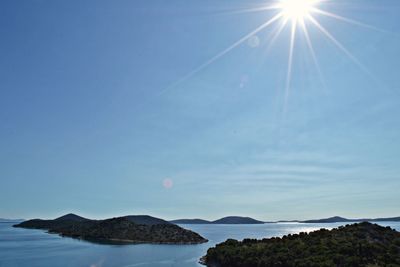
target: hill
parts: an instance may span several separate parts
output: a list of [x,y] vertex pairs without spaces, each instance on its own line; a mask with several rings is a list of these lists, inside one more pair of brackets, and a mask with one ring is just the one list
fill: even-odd
[[322,219],[310,220],[302,221],[300,222],[307,223],[328,223],[345,222],[350,222],[355,220],[347,219],[339,216],[335,216],[333,217]]
[[79,222],[89,220],[85,218],[71,213],[64,215],[55,219],[55,221],[74,221]]
[[170,221],[171,223],[178,224],[210,224],[213,222],[209,221],[200,219],[180,219],[176,220]]
[[271,266],[278,267],[311,267],[324,266],[328,267],[345,266],[363,266],[367,267],[378,266],[400,266],[400,233],[388,227],[384,227],[366,222],[357,224],[347,225],[330,231],[323,229],[308,234],[304,233],[293,235],[288,235],[281,238],[274,238],[258,240],[252,239],[246,239],[240,242],[235,240],[228,240],[207,251],[207,255],[202,258],[202,263],[210,267],[245,267],[250,266],[267,267]]
[[248,217],[230,216],[228,216],[212,222],[214,224],[264,224],[264,222]]
[[147,215],[131,215],[127,216],[124,216],[124,218],[128,219],[128,220],[137,224],[150,225],[166,224],[170,224],[170,222],[164,220],[159,218],[154,217]]
[[[198,234],[189,230],[184,229],[178,226],[164,221],[160,219],[148,216],[129,216],[100,220],[91,220],[75,215],[69,214],[53,220],[44,220],[36,219],[23,222],[13,226],[16,227],[34,229],[41,229],[46,230],[50,233],[55,233],[63,236],[82,239],[94,242],[104,243],[105,242],[132,243],[145,243],[168,244],[198,244],[208,242]],[[156,221],[161,223],[156,225]],[[137,222],[145,222],[148,224],[142,223]]]

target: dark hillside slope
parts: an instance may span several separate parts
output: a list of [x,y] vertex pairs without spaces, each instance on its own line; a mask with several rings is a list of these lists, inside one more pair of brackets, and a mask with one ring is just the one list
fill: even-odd
[[170,224],[170,222],[164,220],[159,218],[154,217],[147,215],[131,215],[127,216],[124,216],[124,218],[128,219],[128,220],[137,224],[149,225],[166,224]]
[[250,266],[265,267],[355,267],[400,266],[400,233],[388,227],[384,227],[366,222],[357,224],[349,225],[328,231],[324,229],[309,233],[302,233],[294,235],[288,235],[281,238],[273,238],[260,240],[246,239],[240,242],[235,240],[228,240],[208,250],[207,254],[201,261],[209,267],[246,267]]
[[131,243],[144,243],[167,244],[197,244],[206,242],[208,241],[193,231],[187,230],[176,225],[150,216],[130,216],[101,220],[92,220],[86,219],[80,220],[83,217],[66,215],[54,220],[42,220],[38,219],[26,221],[13,226],[16,227],[34,229],[41,229],[46,230],[50,233],[54,233],[69,237],[76,238],[102,243],[108,242]]
[[75,214],[70,213],[68,214],[67,214],[55,219],[55,221],[75,221],[77,222],[85,221],[89,220],[85,218],[77,215]]

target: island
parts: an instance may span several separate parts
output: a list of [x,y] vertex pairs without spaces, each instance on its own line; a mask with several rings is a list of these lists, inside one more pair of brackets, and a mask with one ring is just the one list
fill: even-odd
[[212,222],[207,220],[199,219],[177,219],[179,220],[174,220],[170,221],[171,223],[178,224],[212,224]]
[[264,224],[265,222],[254,219],[249,217],[233,216],[229,216],[213,221],[209,221],[201,219],[182,219],[170,221],[171,223],[180,224]]
[[100,243],[136,244],[141,243],[164,244],[200,244],[209,241],[196,233],[161,219],[145,215],[134,215],[101,220],[92,220],[73,214],[68,214],[53,220],[44,220],[38,219],[30,220],[14,225],[14,227],[33,229],[39,229],[46,230],[50,233],[58,234],[62,236],[76,238],[93,242]]
[[297,222],[308,223],[329,223],[348,222],[366,222],[364,221],[373,222],[380,222],[389,221],[396,222],[400,221],[400,217],[381,218],[377,218],[371,219],[373,218],[367,219],[368,218],[356,219],[350,219],[338,216],[336,216],[332,217],[323,219],[317,219],[311,220],[299,221]]
[[228,216],[212,222],[214,223],[212,224],[263,224],[266,222],[261,221],[248,217],[232,216]]
[[287,235],[280,238],[272,238],[259,240],[253,239],[246,239],[239,241],[230,239],[209,249],[206,255],[201,259],[201,263],[210,267],[245,267],[249,266],[268,267],[272,266],[277,267],[314,267],[324,266],[328,267],[343,266],[363,266],[367,267],[388,266],[400,266],[400,233],[388,227],[384,227],[367,222],[363,222],[357,224],[347,225],[331,230],[322,229],[311,233],[302,233],[291,235]]
[[379,218],[369,219],[364,218],[360,219],[350,219],[338,216],[331,217],[322,219],[302,220],[290,220],[268,221],[260,221],[249,217],[233,216],[228,216],[214,221],[210,221],[202,219],[181,219],[169,221],[172,223],[177,224],[262,224],[269,223],[267,224],[274,223],[314,223],[312,224],[321,223],[345,223],[366,222],[364,221],[373,222],[400,222],[400,217]]
[[14,223],[21,222],[24,220],[22,219],[10,219],[0,218],[0,223]]
[[[317,219],[301,221],[303,223],[329,223],[346,222],[357,222],[361,220],[353,219],[354,220],[338,216],[335,216],[333,217],[321,219]],[[363,220],[361,221],[365,221],[367,220]]]

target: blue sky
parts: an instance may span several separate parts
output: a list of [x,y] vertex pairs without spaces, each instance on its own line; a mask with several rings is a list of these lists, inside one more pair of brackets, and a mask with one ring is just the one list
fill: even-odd
[[[66,212],[75,212],[90,217],[101,218],[126,214],[149,214],[169,219],[198,217],[212,219],[228,215],[244,215],[267,220],[316,218],[337,215],[352,217],[399,216],[400,160],[400,49],[400,3],[396,0],[345,0],[331,1],[320,8],[382,29],[375,30],[316,15],[316,19],[351,52],[365,68],[356,64],[311,24],[308,28],[322,74],[321,78],[300,30],[296,38],[289,96],[285,102],[285,82],[287,73],[290,27],[286,27],[268,50],[274,25],[260,32],[250,42],[246,41],[193,75],[187,75],[272,17],[275,11],[253,12],[235,12],[270,3],[266,1],[212,0],[62,1],[39,0],[5,1],[0,4],[0,217],[54,217]],[[174,184],[169,189],[163,186],[164,179],[170,179]]]

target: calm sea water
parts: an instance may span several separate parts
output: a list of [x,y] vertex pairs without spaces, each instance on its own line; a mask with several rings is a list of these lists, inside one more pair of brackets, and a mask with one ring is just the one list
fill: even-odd
[[[198,259],[205,254],[208,248],[229,238],[241,240],[245,238],[260,238],[278,236],[282,236],[289,233],[308,232],[323,228],[329,229],[343,224],[275,224],[253,225],[180,225],[183,227],[197,232],[209,240],[207,244],[195,245],[101,245],[45,233],[44,231],[13,228],[11,223],[0,223],[0,267],[70,267],[133,267],[137,266],[150,267],[168,267],[172,266],[183,267],[199,267]],[[400,223],[382,222],[381,225],[388,226],[400,231]]]

